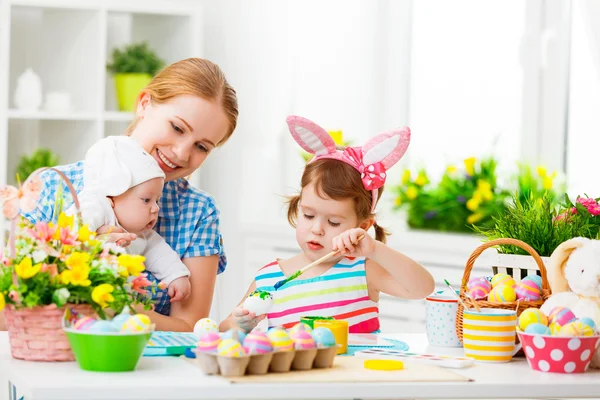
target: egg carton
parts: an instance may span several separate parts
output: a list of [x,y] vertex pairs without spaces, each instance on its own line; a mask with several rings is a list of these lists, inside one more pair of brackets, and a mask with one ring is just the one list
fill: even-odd
[[338,349],[341,345],[336,345],[329,347],[275,352],[263,354],[247,355],[239,357],[223,356],[208,352],[196,352],[196,358],[201,369],[207,375],[221,375],[227,377],[236,377],[246,375],[263,375],[271,372],[278,373],[283,373],[293,371],[309,370],[313,368],[331,368]]

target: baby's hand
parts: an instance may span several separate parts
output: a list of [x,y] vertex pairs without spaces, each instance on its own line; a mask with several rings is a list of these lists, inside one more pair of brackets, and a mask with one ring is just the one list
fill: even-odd
[[183,301],[189,297],[191,290],[191,286],[189,280],[189,278],[184,276],[176,279],[171,282],[168,287],[168,294],[171,298],[170,302]]
[[[332,250],[340,250],[340,254],[351,257],[365,257],[370,258],[375,250],[375,240],[362,229],[358,228],[354,228],[346,231],[332,239]],[[364,235],[363,239],[359,241],[357,237]]]
[[237,326],[247,332],[248,332],[255,328],[259,322],[263,320],[266,316],[266,314],[257,317],[254,313],[242,308],[240,305],[233,310],[232,315]]
[[123,228],[115,226],[109,225],[104,225],[97,229],[97,233],[103,237],[105,237],[107,242],[113,242],[122,247],[126,247],[130,245],[131,241],[135,240],[137,237],[135,234],[126,232]]

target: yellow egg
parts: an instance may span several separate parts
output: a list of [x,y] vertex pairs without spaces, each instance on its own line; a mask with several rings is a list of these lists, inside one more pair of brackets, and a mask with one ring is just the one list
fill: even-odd
[[246,354],[240,342],[234,339],[225,339],[220,342],[217,348],[218,355],[222,356],[233,357],[242,357]]
[[516,299],[516,295],[515,291],[511,286],[505,285],[501,285],[493,288],[488,295],[488,301],[493,302],[499,303],[510,302],[514,302]]
[[123,325],[122,324],[121,332],[134,333],[139,333],[149,331],[151,326],[151,322],[150,318],[146,315],[142,314],[136,314],[127,319]]
[[571,337],[582,336],[594,336],[594,330],[589,326],[584,324],[579,321],[574,321],[569,323],[561,327],[558,335],[561,336]]

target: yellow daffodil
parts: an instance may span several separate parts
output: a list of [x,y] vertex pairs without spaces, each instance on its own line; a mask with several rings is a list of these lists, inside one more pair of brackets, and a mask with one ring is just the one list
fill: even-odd
[[1,312],[4,308],[6,304],[5,298],[4,294],[0,293],[0,310]]
[[114,301],[114,297],[111,293],[114,291],[114,287],[109,284],[101,284],[93,289],[91,296],[93,301],[95,302],[103,308],[105,308]]
[[542,165],[538,166],[536,170],[537,170],[537,174],[542,178],[547,176],[547,171]]
[[411,186],[406,191],[406,197],[410,200],[414,200],[418,195],[418,191],[415,187]]
[[479,180],[478,182],[477,189],[476,191],[479,195],[484,201],[488,201],[492,199],[493,197],[493,193],[491,189],[492,187],[490,183],[484,180]]
[[75,215],[68,216],[64,213],[59,214],[58,223],[58,227],[63,228],[73,228],[74,216]]
[[15,267],[16,275],[22,279],[28,279],[36,275],[40,271],[42,264],[40,263],[32,266],[32,260],[30,257],[26,257],[21,260],[21,262]]
[[338,131],[330,131],[328,132],[331,137],[332,137],[336,145],[341,146],[344,144],[343,141],[343,132],[340,130],[336,130]]
[[476,158],[475,157],[471,157],[464,160],[464,164],[466,172],[469,176],[473,176],[475,173],[475,169],[474,167],[476,162]]
[[474,198],[469,199],[466,203],[466,207],[471,211],[474,211],[478,209],[480,205],[480,200],[474,197]]
[[546,190],[548,190],[552,189],[553,185],[553,178],[550,176],[546,176],[542,178],[542,187]]
[[86,242],[92,238],[92,240],[95,236],[95,233],[90,231],[88,226],[84,225],[79,229],[78,234],[78,240],[83,243]]
[[90,285],[91,281],[88,279],[90,268],[88,265],[77,265],[68,270],[63,271],[60,275],[61,282],[64,284],[70,284],[76,286],[81,286],[85,287]]
[[426,172],[420,172],[415,180],[415,184],[416,184],[419,186],[423,186],[429,182],[426,174],[424,173]]
[[79,252],[75,252],[71,254],[70,254],[66,260],[66,265],[72,269],[76,267],[84,267],[88,266],[89,268],[89,262],[91,257],[90,254],[86,253]]
[[402,176],[401,181],[403,185],[407,185],[411,180],[411,172],[409,169],[405,169],[403,172]]
[[117,259],[118,263],[121,268],[119,268],[119,272],[122,276],[126,277],[130,275],[133,276],[138,276],[141,272],[145,270],[144,262],[146,257],[138,255],[120,254]]
[[400,196],[398,196],[397,198],[396,196],[395,202],[396,203],[394,203],[396,207],[400,206],[402,204],[402,200]]
[[450,175],[454,175],[457,171],[457,168],[455,166],[451,165],[446,168],[446,174]]
[[480,213],[476,213],[469,215],[467,218],[467,222],[468,224],[472,224],[476,223],[482,219],[483,219],[484,215]]

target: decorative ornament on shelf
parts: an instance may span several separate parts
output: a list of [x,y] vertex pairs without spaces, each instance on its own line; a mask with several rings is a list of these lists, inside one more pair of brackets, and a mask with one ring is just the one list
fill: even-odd
[[37,111],[42,104],[43,99],[42,82],[39,76],[34,72],[32,68],[27,68],[23,74],[19,76],[14,96],[14,104],[17,109],[25,111]]

